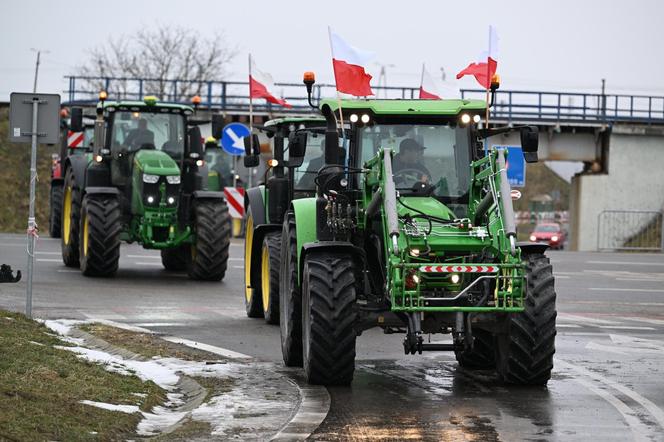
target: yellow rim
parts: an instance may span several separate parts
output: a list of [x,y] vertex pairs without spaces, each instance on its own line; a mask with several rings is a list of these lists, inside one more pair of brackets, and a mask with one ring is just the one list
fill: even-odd
[[87,257],[88,247],[89,225],[87,214],[84,215],[83,228],[83,255]]
[[68,245],[70,241],[71,214],[72,212],[71,208],[72,200],[72,190],[70,186],[65,188],[63,204],[63,215],[62,213],[63,221],[63,233],[62,237],[65,245]]
[[232,218],[232,236],[235,237],[239,237],[241,233],[242,225],[242,219],[238,218],[234,218],[233,220]]
[[245,295],[247,303],[251,302],[252,293],[252,289],[249,287],[251,279],[250,277],[251,273],[251,269],[250,265],[251,259],[251,245],[253,237],[253,220],[250,214],[247,219],[246,225],[245,244],[244,256],[245,278]]
[[270,275],[269,256],[269,252],[268,248],[265,244],[262,249],[261,272],[261,276],[262,278],[261,283],[262,293],[263,307],[264,311],[268,311],[270,296]]

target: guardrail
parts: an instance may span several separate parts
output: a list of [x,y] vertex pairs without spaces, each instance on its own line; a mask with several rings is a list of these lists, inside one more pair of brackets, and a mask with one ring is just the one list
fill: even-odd
[[664,240],[663,225],[664,213],[657,211],[623,210],[604,210],[598,216],[598,251],[611,250],[654,251],[664,251]]
[[[498,90],[496,100],[491,110],[493,119],[509,122],[538,122],[550,124],[570,123],[607,124],[618,122],[629,122],[651,124],[664,124],[664,96],[626,95],[605,95],[592,93]],[[198,82],[185,80],[118,77],[99,77],[67,76],[68,88],[65,92],[68,104],[95,104],[99,90],[107,90],[111,99],[140,100],[147,95],[155,95],[162,100],[189,104],[192,96],[197,95],[201,97],[200,107],[230,112],[249,112],[248,81],[216,81]],[[274,92],[288,101],[294,108],[288,109],[268,103],[261,99],[253,102],[254,110],[258,113],[301,113],[309,110],[304,86],[300,83],[276,83]],[[392,98],[411,99],[418,98],[419,87],[374,86],[375,98]],[[336,97],[335,86],[330,84],[315,84],[312,96],[316,104],[323,97]],[[486,99],[486,91],[479,89],[462,89],[461,98]]]

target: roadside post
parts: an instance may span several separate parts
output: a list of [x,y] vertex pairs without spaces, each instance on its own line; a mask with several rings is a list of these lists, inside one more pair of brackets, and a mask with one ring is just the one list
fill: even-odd
[[56,144],[59,136],[59,122],[60,96],[55,94],[19,93],[13,92],[10,96],[10,123],[9,138],[11,142],[24,143],[31,142],[30,183],[30,191],[27,236],[27,253],[28,257],[27,270],[26,313],[27,317],[32,317],[32,288],[35,241],[38,235],[38,228],[35,218],[35,200],[37,173],[37,144]]

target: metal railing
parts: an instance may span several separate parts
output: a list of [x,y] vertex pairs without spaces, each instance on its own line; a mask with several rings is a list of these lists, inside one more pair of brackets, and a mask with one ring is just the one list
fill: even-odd
[[[664,96],[626,95],[606,95],[590,93],[498,90],[496,100],[491,112],[492,118],[507,122],[539,122],[551,124],[567,123],[608,124],[616,122],[633,122],[651,124],[664,124]],[[67,104],[95,104],[98,92],[102,89],[108,91],[110,99],[127,100],[141,100],[147,95],[156,95],[159,99],[172,102],[189,103],[194,95],[200,95],[202,108],[233,112],[249,112],[248,81],[214,81],[198,82],[185,80],[118,77],[99,77],[67,76],[68,88],[65,92]],[[276,83],[274,92],[294,106],[290,109],[268,103],[261,99],[253,101],[255,112],[280,114],[309,112],[309,108],[304,87],[301,83]],[[375,98],[418,99],[418,87],[374,86]],[[312,97],[317,104],[322,97],[336,97],[336,90],[333,84],[315,84]],[[481,89],[462,89],[461,98],[486,99],[486,92]]]
[[664,243],[663,226],[664,212],[656,211],[624,210],[604,210],[598,216],[598,251],[613,250],[654,251],[664,251]]

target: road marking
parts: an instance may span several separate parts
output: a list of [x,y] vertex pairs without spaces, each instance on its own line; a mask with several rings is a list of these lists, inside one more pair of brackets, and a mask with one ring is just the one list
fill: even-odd
[[50,258],[37,258],[36,260],[39,262],[58,262],[62,263],[62,259]]
[[664,411],[648,399],[636,392],[621,384],[599,374],[591,371],[580,366],[575,365],[563,360],[556,358],[556,364],[560,364],[576,372],[581,375],[588,377],[614,389],[629,397],[646,409],[657,421],[660,427],[664,429]]
[[599,304],[604,306],[609,305],[614,305],[637,306],[664,306],[664,302],[626,302],[604,301],[588,301],[574,300],[570,300],[565,303],[574,304],[587,304],[592,305]]
[[244,258],[228,258],[228,261],[244,261]]
[[638,282],[660,282],[661,280],[657,278],[614,278],[618,281]]
[[80,273],[80,270],[72,269],[58,269],[57,272],[64,273]]
[[137,258],[142,259],[140,258],[155,259],[161,259],[161,256],[159,255],[126,255],[127,258]]
[[35,251],[35,254],[50,255],[59,255],[62,253],[60,252],[49,252],[39,251]]
[[638,326],[622,326],[618,325],[606,326],[608,325],[602,326],[601,325],[596,327],[606,329],[612,329],[633,330],[656,330],[656,329],[652,327]]
[[651,266],[664,266],[664,262],[641,262],[619,261],[596,261],[592,260],[590,261],[586,261],[587,264],[599,264],[622,265],[630,265]]
[[555,279],[569,279],[572,277],[570,276],[564,275],[554,274]]
[[581,325],[571,324],[556,324],[556,328],[579,328],[583,327]]
[[191,324],[179,322],[148,322],[146,323],[138,323],[134,324],[135,326],[142,327],[178,327],[190,325]]
[[586,349],[595,350],[618,354],[625,356],[632,354],[643,355],[647,354],[650,355],[661,355],[662,351],[660,350],[641,348],[624,348],[591,342],[589,342],[585,347]]
[[588,290],[595,291],[614,291],[637,292],[645,292],[660,293],[664,293],[664,289],[650,289],[628,288],[599,288],[591,287],[593,288],[588,288]]
[[642,348],[655,349],[660,351],[664,351],[664,346],[661,341],[654,340],[637,337],[633,337],[625,335],[615,334],[609,334],[610,338],[614,343],[619,344],[625,344],[631,347],[638,347]]
[[135,262],[134,264],[138,265],[147,266],[156,266],[161,267],[162,265],[161,263],[157,262]]
[[232,268],[237,269],[244,269],[244,266],[239,266],[235,265],[233,266],[232,267]]
[[638,317],[623,317],[623,319],[653,324],[660,325],[664,325],[664,320],[648,318]]
[[231,359],[253,359],[253,357],[245,354],[199,342],[177,337],[173,336],[161,336],[161,338],[167,341],[184,345],[189,347],[198,349],[206,351]]
[[565,313],[558,313],[557,319],[562,320],[568,322],[572,322],[585,324],[604,325],[614,325],[621,324],[621,322],[617,322],[615,321],[595,318]]

